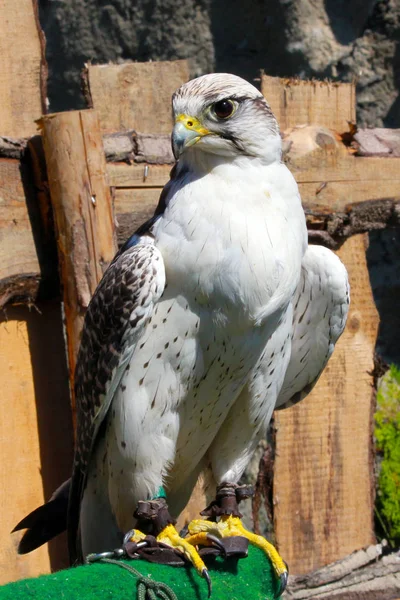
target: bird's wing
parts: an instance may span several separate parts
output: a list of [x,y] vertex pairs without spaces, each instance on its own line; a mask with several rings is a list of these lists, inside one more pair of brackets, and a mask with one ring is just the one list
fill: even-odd
[[70,553],[72,562],[81,557],[76,554],[80,504],[85,485],[88,465],[99,430],[106,416],[122,376],[130,361],[133,352],[154,309],[164,290],[165,284],[165,273],[163,260],[159,251],[155,246],[152,236],[139,230],[125,245],[115,258],[105,273],[90,303],[85,318],[75,376],[75,392],[77,408],[77,439],[69,505],[68,528]]
[[300,282],[293,300],[293,322],[291,356],[283,384],[276,405],[276,409],[286,408],[298,402],[308,395],[316,383],[326,365],[345,326],[348,312],[350,298],[347,272],[341,261],[334,253],[322,246],[309,246],[303,258]]

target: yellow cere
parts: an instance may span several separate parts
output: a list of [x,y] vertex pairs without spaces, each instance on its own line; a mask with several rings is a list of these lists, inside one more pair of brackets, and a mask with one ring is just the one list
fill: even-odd
[[195,117],[189,115],[183,114],[179,114],[176,118],[176,123],[182,122],[188,130],[192,130],[199,134],[199,136],[204,136],[212,134],[208,129],[204,128],[199,120]]

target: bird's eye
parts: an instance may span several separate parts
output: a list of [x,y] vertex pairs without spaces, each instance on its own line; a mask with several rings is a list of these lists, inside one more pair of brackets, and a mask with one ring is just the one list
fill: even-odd
[[216,116],[221,119],[226,119],[231,116],[234,110],[234,105],[232,101],[227,99],[223,99],[215,103],[212,108],[213,111]]

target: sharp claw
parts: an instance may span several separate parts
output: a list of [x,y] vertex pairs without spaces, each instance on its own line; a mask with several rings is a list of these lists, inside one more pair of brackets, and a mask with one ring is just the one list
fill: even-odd
[[224,545],[220,539],[212,534],[208,533],[207,535],[207,539],[214,543],[219,549],[220,549],[221,553],[224,557],[225,558],[227,558],[227,554],[226,549]]
[[202,571],[202,575],[206,580],[208,588],[208,598],[210,598],[212,593],[212,584],[211,579],[209,575],[208,571],[205,567]]
[[181,530],[179,533],[179,534],[181,538],[185,538],[188,534],[189,530],[188,528],[188,524],[186,524]]
[[123,544],[125,544],[130,541],[134,534],[134,529],[131,529],[125,534],[123,540]]
[[285,590],[287,586],[288,580],[288,571],[282,573],[279,578],[279,588],[278,592],[277,597],[278,598],[282,595]]

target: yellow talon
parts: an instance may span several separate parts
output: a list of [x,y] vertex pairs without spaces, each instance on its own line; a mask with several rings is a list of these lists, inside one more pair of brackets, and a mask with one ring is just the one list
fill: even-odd
[[190,535],[189,540],[195,539],[203,533],[207,536],[207,533],[221,538],[225,538],[235,536],[242,536],[248,539],[250,543],[265,552],[271,561],[278,577],[287,577],[287,568],[283,560],[273,545],[264,538],[249,531],[244,527],[239,517],[228,515],[223,515],[218,522],[203,520],[193,520],[188,526],[188,530]]
[[168,545],[178,550],[188,558],[188,559],[194,566],[200,575],[203,575],[203,570],[207,568],[194,546],[185,539],[181,538],[173,525],[170,524],[165,527],[156,538],[158,542]]
[[137,543],[143,540],[146,536],[144,533],[139,530],[135,529],[132,529],[129,533],[129,541]]
[[202,545],[203,546],[211,546],[212,542],[208,539],[208,535],[207,532],[200,532],[185,538],[186,541],[190,544],[194,546]]
[[206,579],[208,587],[208,596],[211,597],[211,580],[205,564],[198,553],[195,547],[185,539],[181,538],[173,525],[169,524],[164,528],[156,538],[158,542],[165,544],[179,551],[192,563],[199,575]]

